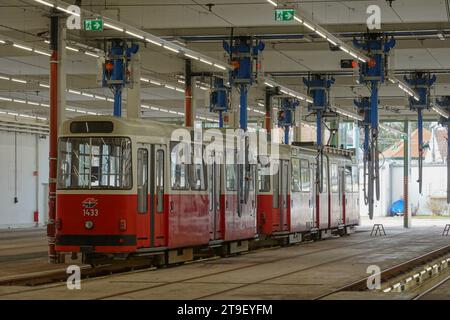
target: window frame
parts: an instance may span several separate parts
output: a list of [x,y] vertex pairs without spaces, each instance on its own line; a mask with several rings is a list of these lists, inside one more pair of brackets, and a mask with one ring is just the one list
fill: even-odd
[[[134,143],[130,136],[59,136],[58,139],[58,148],[57,152],[58,156],[57,173],[57,178],[56,180],[57,190],[100,190],[105,191],[132,190],[134,186],[133,171],[133,157]],[[129,156],[128,154],[129,163],[128,174],[122,174],[122,179],[126,176],[128,176],[129,182],[128,186],[124,187],[114,187],[96,186],[92,186],[92,181],[89,181],[89,185],[86,187],[82,187],[78,186],[74,187],[62,187],[61,184],[61,162],[63,158],[61,156],[61,148],[60,143],[65,139],[67,144],[67,139],[84,139],[89,141],[90,149],[90,162],[92,165],[92,139],[124,139],[128,142],[129,150]],[[102,169],[99,163],[99,170],[98,174],[99,176]],[[73,158],[71,158],[70,166],[73,166]],[[89,175],[89,179],[91,179],[92,171]],[[68,176],[70,177],[73,175],[69,172]],[[101,157],[99,153],[99,161],[101,161]],[[70,167],[70,172],[72,172],[72,168]],[[113,157],[118,158],[117,155]],[[71,154],[74,152],[71,150]],[[100,178],[97,179],[100,181]],[[67,151],[64,153],[68,153]],[[108,174],[109,176],[112,174]]]

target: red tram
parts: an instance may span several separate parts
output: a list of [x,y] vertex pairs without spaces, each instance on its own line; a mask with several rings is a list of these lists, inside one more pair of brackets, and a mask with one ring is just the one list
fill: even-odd
[[[175,263],[192,259],[195,248],[217,248],[232,253],[248,250],[249,241],[272,236],[287,236],[291,242],[301,241],[301,234],[357,225],[359,214],[357,196],[357,168],[349,154],[329,155],[327,183],[329,192],[315,193],[314,174],[314,151],[310,148],[291,146],[280,146],[279,172],[272,176],[258,175],[258,164],[222,164],[218,163],[186,164],[173,161],[176,143],[170,139],[177,126],[141,119],[130,119],[105,116],[83,116],[64,122],[60,129],[56,229],[56,250],[60,253],[81,253],[87,262],[102,258],[125,258],[129,256],[163,256],[166,263]],[[217,156],[202,145],[207,158]],[[225,148],[220,157],[236,153]],[[321,205],[317,211],[316,203]]]

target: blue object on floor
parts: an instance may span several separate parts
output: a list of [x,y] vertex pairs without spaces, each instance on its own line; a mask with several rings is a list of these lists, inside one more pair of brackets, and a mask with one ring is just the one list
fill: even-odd
[[391,205],[390,211],[392,216],[401,215],[403,215],[404,211],[404,201],[405,200],[401,199],[396,201]]

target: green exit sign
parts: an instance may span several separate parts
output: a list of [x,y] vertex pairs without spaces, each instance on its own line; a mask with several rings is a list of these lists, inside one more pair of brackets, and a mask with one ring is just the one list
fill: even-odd
[[87,31],[103,31],[103,23],[102,19],[96,18],[94,19],[85,19],[84,22],[84,30]]
[[293,8],[276,8],[274,12],[275,12],[275,21],[290,21],[294,19],[295,11]]

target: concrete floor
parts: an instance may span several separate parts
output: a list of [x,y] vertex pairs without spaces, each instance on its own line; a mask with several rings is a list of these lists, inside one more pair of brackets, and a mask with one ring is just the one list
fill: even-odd
[[[448,244],[450,238],[441,236],[442,227],[414,228],[406,231],[400,228],[386,226],[387,237],[369,237],[368,227],[361,227],[358,233],[348,236],[288,247],[266,249],[232,257],[193,263],[150,271],[139,271],[99,278],[83,280],[81,284],[81,290],[68,290],[65,283],[33,287],[0,287],[0,299],[245,299],[312,299],[358,280],[367,276],[366,271],[369,265],[378,265],[382,270]],[[341,293],[328,296],[327,299],[407,299],[411,296],[399,294],[378,294],[370,293]]]

